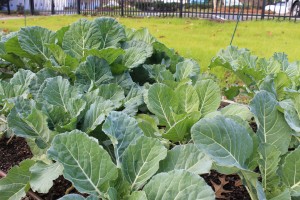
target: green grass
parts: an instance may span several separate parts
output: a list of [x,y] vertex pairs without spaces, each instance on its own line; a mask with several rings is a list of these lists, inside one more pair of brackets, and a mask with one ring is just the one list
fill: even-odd
[[[235,22],[230,22],[222,23],[208,20],[168,18],[117,18],[120,22],[128,27],[138,29],[146,26],[154,36],[171,48],[173,48],[180,54],[185,57],[192,58],[199,62],[203,71],[206,71],[211,59],[220,49],[225,48],[229,45],[233,31],[235,26]],[[300,60],[299,50],[300,44],[300,24],[286,21],[248,21],[239,23],[236,35],[232,44],[241,48],[248,48],[256,55],[260,57],[268,57],[272,56],[274,52],[285,52],[289,57],[290,61]],[[41,16],[27,18],[27,25],[30,26],[36,25],[46,27],[53,30],[56,30],[77,20],[84,16]],[[11,31],[15,31],[24,26],[24,19],[16,19],[0,20],[0,29]],[[218,73],[218,77],[223,77],[223,73]],[[85,18],[92,19],[92,17],[86,16]]]

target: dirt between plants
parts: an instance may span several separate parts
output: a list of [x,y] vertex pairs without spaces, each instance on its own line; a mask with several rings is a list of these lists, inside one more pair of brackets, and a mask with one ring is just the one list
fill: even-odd
[[[223,175],[213,170],[208,174],[201,175],[207,183],[209,185],[213,188],[216,194],[216,199],[221,200],[250,200],[250,197],[245,187],[241,183],[240,178],[236,175]],[[32,154],[27,144],[25,139],[17,137],[11,139],[7,145],[9,138],[4,138],[0,139],[0,169],[6,173],[11,167],[20,163],[21,161],[32,157]],[[66,190],[70,189],[73,184],[61,176],[54,181],[54,185],[47,194],[42,194],[36,193],[41,199],[46,200],[55,200],[65,195]],[[71,189],[69,193],[76,193],[81,194],[75,189]],[[22,199],[25,200],[35,200],[31,197],[27,196]],[[88,195],[82,194],[84,196]]]

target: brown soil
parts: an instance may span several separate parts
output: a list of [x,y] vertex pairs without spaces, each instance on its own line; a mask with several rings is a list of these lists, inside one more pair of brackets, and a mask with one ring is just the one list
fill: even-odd
[[[206,174],[202,175],[206,182],[215,190],[217,197],[222,197],[217,199],[221,200],[225,199],[230,200],[250,200],[249,194],[245,188],[241,183],[239,177],[236,175],[222,175],[217,172],[212,170],[210,174]],[[0,139],[0,169],[6,173],[12,166],[16,165],[25,159],[32,157],[32,154],[26,142],[23,138],[14,137],[7,145],[8,138],[4,138]],[[41,199],[46,200],[55,200],[65,195],[65,191],[70,188],[72,184],[61,176],[54,181],[54,185],[47,194],[40,194],[36,193]],[[23,200],[34,200],[30,196],[26,196]],[[79,193],[74,189],[69,192],[72,193]],[[84,197],[88,195],[83,194]]]

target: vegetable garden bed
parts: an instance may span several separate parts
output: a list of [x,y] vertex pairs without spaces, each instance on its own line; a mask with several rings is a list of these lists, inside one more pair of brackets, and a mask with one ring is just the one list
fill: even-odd
[[[75,200],[118,199],[134,200],[157,199],[214,199],[218,198],[233,199],[289,199],[300,196],[300,161],[299,136],[300,124],[299,87],[300,68],[298,62],[289,63],[284,54],[276,54],[269,60],[255,58],[248,50],[231,47],[221,51],[212,61],[210,67],[223,66],[235,73],[245,85],[234,85],[223,92],[228,98],[234,98],[242,92],[252,98],[249,105],[234,103],[224,107],[221,103],[222,92],[212,76],[200,73],[200,66],[194,61],[182,57],[158,41],[146,29],[136,30],[127,29],[112,18],[99,18],[92,21],[82,19],[55,32],[39,27],[28,27],[1,37],[0,48],[1,79],[0,84],[1,128],[3,136],[1,148],[3,171],[15,164],[0,181],[0,195],[3,200],[28,198],[38,193],[45,199]],[[9,151],[16,148],[21,156],[16,156]],[[67,194],[61,197],[65,192],[78,194]],[[9,143],[7,138],[12,138]]]

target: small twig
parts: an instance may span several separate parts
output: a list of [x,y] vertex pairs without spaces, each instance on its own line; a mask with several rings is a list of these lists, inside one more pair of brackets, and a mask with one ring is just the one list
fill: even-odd
[[66,195],[70,193],[74,188],[74,186],[72,184],[71,187],[68,188],[65,192]]
[[10,138],[6,143],[7,145],[11,142],[15,135],[13,134]]
[[[36,200],[44,200],[36,194],[31,190],[30,189],[27,193],[27,195],[31,197]],[[1,170],[0,171],[0,177],[5,177],[8,175],[6,173]]]

